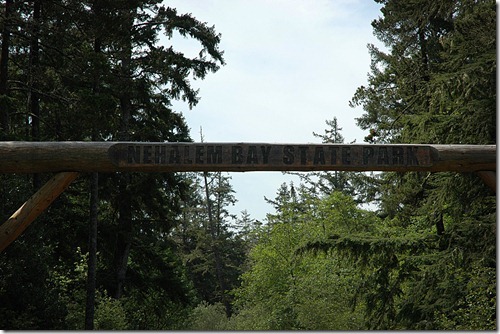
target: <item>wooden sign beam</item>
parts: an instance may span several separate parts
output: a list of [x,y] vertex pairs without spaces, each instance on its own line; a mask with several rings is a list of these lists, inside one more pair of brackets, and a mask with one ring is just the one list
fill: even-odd
[[432,171],[477,172],[492,189],[496,191],[496,145],[401,145],[292,144],[246,143],[181,143],[147,142],[0,142],[0,173],[27,173],[60,172],[36,193],[0,227],[0,252],[16,239],[38,215],[42,213],[68,186],[77,177],[79,172],[157,172],[222,171],[242,172],[249,171],[325,171],[329,170],[346,171]]
[[496,170],[496,145],[417,145],[395,144],[380,145],[344,144],[282,144],[260,143],[211,143],[117,142],[0,142],[0,173],[29,173],[70,171],[87,172],[117,172],[124,171],[147,172],[220,171],[240,172],[253,171],[324,171],[328,170],[347,171],[428,171],[435,172],[444,171],[471,172]]

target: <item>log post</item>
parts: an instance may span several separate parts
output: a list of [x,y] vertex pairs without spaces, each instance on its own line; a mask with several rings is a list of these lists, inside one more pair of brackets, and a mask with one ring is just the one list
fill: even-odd
[[79,173],[75,172],[64,172],[56,175],[43,186],[18,209],[7,221],[0,226],[0,253],[17,238],[29,225],[35,219],[68,187],[71,182],[75,180]]
[[496,193],[496,172],[494,171],[480,171],[478,172],[477,172],[485,184],[492,190]]

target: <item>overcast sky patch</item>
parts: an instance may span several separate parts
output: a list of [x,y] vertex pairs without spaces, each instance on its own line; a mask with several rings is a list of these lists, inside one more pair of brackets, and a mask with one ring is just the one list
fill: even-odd
[[[362,115],[361,108],[351,109],[348,104],[357,87],[366,84],[370,64],[367,43],[379,44],[372,33],[371,22],[380,15],[379,5],[373,2],[352,0],[171,0],[164,3],[177,9],[179,13],[190,13],[199,20],[213,26],[221,36],[220,49],[224,51],[225,64],[217,73],[208,75],[204,80],[192,81],[193,86],[200,89],[201,102],[190,111],[185,103],[174,102],[174,108],[184,114],[194,140],[200,141],[200,126],[207,142],[265,142],[316,143],[321,140],[312,136],[312,132],[323,133],[326,120],[337,118],[346,142],[362,142],[366,133],[356,126],[355,118]],[[272,207],[264,202],[264,197],[274,198],[280,184],[296,178],[277,172],[255,173],[231,173],[238,202],[230,211],[238,214],[245,208],[253,218],[263,219],[268,212],[272,212]],[[173,44],[176,50],[181,50],[188,55],[195,55],[200,46],[187,39],[177,37],[171,41],[165,41],[165,45]]]

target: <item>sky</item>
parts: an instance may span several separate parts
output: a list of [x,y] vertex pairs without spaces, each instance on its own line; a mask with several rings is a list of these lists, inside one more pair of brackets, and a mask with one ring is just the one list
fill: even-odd
[[[373,35],[371,22],[380,16],[380,5],[368,0],[166,0],[164,5],[176,8],[179,14],[190,13],[197,19],[215,27],[216,32],[221,34],[220,49],[224,51],[225,66],[215,73],[209,73],[204,80],[192,81],[193,88],[199,88],[200,102],[190,110],[186,103],[174,102],[174,109],[183,113],[194,141],[199,142],[201,127],[205,142],[320,143],[320,138],[313,137],[313,132],[323,134],[327,126],[324,121],[336,118],[346,142],[363,142],[366,132],[357,127],[355,119],[363,114],[362,108],[351,108],[348,104],[358,87],[367,83],[367,75],[370,69],[370,59],[367,44],[381,45]],[[241,217],[241,211],[246,210],[253,219],[264,220],[267,213],[274,213],[273,207],[264,198],[274,199],[281,183],[298,182],[298,177],[278,172],[265,172],[228,173],[238,202],[228,210]],[[194,56],[200,48],[197,43],[183,37],[164,42],[189,56]]]

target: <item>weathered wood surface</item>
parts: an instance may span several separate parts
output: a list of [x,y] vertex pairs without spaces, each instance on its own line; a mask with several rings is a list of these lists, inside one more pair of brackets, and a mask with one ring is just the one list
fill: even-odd
[[64,172],[56,175],[43,186],[18,209],[7,221],[0,225],[0,253],[10,244],[48,207],[77,177],[79,173],[75,172]]
[[350,171],[443,171],[470,172],[496,170],[496,145],[407,145],[389,144],[385,145],[307,144],[235,143],[186,143],[140,142],[0,142],[0,173],[28,173],[74,171],[83,172],[109,172],[126,171],[149,172],[214,171],[231,171],[235,172],[256,171],[314,171],[327,170]]
[[497,186],[496,185],[496,172],[494,171],[479,171],[478,174],[486,185],[492,190],[496,193]]

